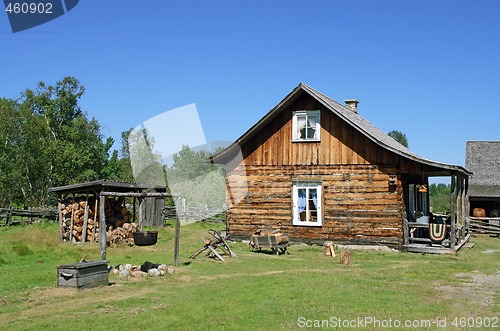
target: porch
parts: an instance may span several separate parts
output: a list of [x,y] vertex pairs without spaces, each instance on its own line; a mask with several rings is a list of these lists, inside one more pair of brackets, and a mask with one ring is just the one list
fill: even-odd
[[403,215],[403,249],[409,252],[443,254],[454,254],[467,243],[470,237],[470,225],[468,195],[468,174],[456,173],[451,174],[451,194],[450,198],[451,206],[451,210],[449,214],[434,214],[430,212],[429,201],[428,183],[429,175],[423,175],[418,179],[412,175],[407,178],[407,188],[404,192],[404,199],[406,207],[406,211]]

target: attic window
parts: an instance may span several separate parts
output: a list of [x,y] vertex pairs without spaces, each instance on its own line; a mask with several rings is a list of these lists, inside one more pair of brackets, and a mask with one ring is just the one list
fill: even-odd
[[293,112],[292,127],[293,132],[292,133],[293,141],[320,141],[320,111],[318,110],[306,111],[302,110]]

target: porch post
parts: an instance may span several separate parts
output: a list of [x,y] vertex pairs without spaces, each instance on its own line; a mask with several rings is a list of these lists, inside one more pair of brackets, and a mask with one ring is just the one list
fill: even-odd
[[405,246],[409,245],[409,227],[407,218],[404,215],[403,220],[403,246]]
[[464,218],[465,224],[465,235],[466,237],[469,232],[469,223],[470,217],[469,219],[470,211],[470,204],[468,190],[469,192],[469,177],[465,175],[464,184],[464,198],[465,204],[464,202],[465,208]]
[[453,252],[457,251],[455,250],[456,240],[456,234],[457,210],[457,178],[454,174],[451,177],[451,187],[452,191],[451,204],[451,219],[450,226],[451,224],[450,233],[450,248]]

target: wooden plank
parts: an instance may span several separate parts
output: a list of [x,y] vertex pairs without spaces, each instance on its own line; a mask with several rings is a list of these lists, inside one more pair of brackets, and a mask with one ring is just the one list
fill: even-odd
[[98,209],[98,201],[97,197],[95,197],[94,212],[94,225],[92,229],[92,236],[91,241],[92,243],[95,239],[96,230],[98,223],[97,215],[99,214]]
[[72,242],[73,242],[73,236],[74,238],[73,234],[74,220],[74,215],[75,211],[74,208],[70,208],[72,209],[71,215],[70,228],[70,234],[69,241]]
[[320,117],[321,125],[321,142],[318,147],[318,164],[330,164],[331,146],[331,120],[332,114],[330,111],[322,109]]
[[105,195],[100,195],[99,198],[99,230],[100,240],[99,238],[100,246],[100,259],[102,260],[106,260],[106,247],[107,243],[106,232],[105,208]]
[[[180,239],[180,222],[178,210],[178,207],[175,208],[177,208],[176,217],[175,233],[174,250],[174,265],[177,266],[179,265]],[[176,206],[178,205],[177,203]]]
[[88,218],[89,210],[88,191],[86,194],[86,200],[84,214],[84,219],[82,235],[82,245],[84,245],[86,241],[87,236]]
[[62,212],[62,204],[59,200],[58,203],[58,211],[59,229],[59,241],[62,242],[63,242],[63,226],[64,218]]

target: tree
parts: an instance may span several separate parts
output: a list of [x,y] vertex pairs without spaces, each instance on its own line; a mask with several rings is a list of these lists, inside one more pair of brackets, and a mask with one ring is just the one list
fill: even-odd
[[183,199],[185,199],[190,206],[205,206],[212,209],[221,209],[225,203],[225,182],[223,166],[210,163],[208,159],[211,154],[203,150],[197,151],[191,150],[188,145],[183,145],[181,151],[173,155],[173,164],[167,171],[168,184],[172,192],[180,194]]
[[407,138],[405,134],[400,131],[396,130],[392,130],[387,134],[402,145],[406,147],[407,148],[409,148],[409,146]]
[[208,162],[209,153],[203,150],[197,152],[191,149],[190,149],[188,145],[183,145],[181,151],[178,153],[173,155],[173,163],[171,168],[169,172],[170,176],[174,176],[175,178],[187,180],[192,179],[205,174],[209,172],[214,169],[214,165]]
[[89,119],[79,106],[79,101],[86,90],[75,77],[66,77],[52,86],[40,82],[35,90],[26,89],[17,101],[2,99],[0,103],[0,141],[3,151],[0,161],[0,202],[29,206],[40,206],[48,204],[48,187],[57,186],[98,179],[111,174],[116,167],[117,157],[113,157],[110,150],[113,144],[112,138],[104,139],[100,125],[96,119]]
[[451,211],[451,203],[450,199],[451,195],[451,185],[442,183],[436,184],[434,183],[429,185],[429,193],[430,205],[434,213],[447,213]]
[[128,131],[127,138],[127,142],[126,146],[122,146],[122,153],[126,152],[128,154],[134,179],[139,182],[147,184],[152,187],[157,186],[166,186],[165,170],[161,163],[161,155],[154,148],[155,143],[154,139],[147,130],[140,127]]

